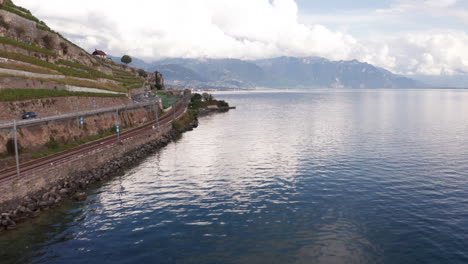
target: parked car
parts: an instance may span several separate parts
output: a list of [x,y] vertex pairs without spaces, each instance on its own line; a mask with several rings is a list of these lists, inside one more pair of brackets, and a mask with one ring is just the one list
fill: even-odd
[[23,114],[22,119],[30,119],[37,118],[37,116],[38,116],[36,112],[25,112],[27,113]]

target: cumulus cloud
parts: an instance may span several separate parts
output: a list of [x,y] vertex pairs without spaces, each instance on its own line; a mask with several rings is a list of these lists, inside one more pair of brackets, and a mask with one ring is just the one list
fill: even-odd
[[[332,30],[318,23],[308,24],[299,22],[298,6],[294,0],[141,0],[130,5],[128,1],[114,0],[42,0],[15,0],[17,4],[27,7],[52,27],[89,51],[95,48],[102,49],[113,55],[128,54],[148,60],[152,60],[169,57],[200,58],[198,57],[252,59],[280,56],[319,56],[334,60],[357,59],[378,65],[399,73],[449,74],[461,71],[468,72],[467,35],[464,31],[443,30],[437,31],[395,33],[388,36],[357,38],[343,31]],[[457,0],[399,0],[389,10],[377,10],[373,14],[389,16],[399,12],[406,12],[419,6],[429,10],[450,9],[456,4]],[[458,10],[458,15],[463,17],[463,10]]]
[[412,32],[402,33],[378,39],[370,40],[366,46],[366,50],[363,59],[375,64],[384,66],[398,73],[405,74],[446,75],[463,74],[468,72],[468,51],[467,47],[468,39],[468,33],[457,31],[432,31],[428,32]]

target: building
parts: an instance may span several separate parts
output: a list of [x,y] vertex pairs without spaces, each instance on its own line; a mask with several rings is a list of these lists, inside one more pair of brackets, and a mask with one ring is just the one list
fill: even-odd
[[92,55],[103,58],[107,58],[107,55],[104,51],[95,49],[95,50],[92,54]]

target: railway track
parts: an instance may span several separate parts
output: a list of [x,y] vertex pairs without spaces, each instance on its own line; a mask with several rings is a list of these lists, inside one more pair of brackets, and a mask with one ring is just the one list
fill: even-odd
[[[112,146],[116,144],[144,134],[153,129],[156,124],[154,121],[130,130],[124,131],[118,135],[113,135],[91,142],[54,154],[38,159],[21,164],[21,170],[19,176],[15,167],[10,167],[0,172],[0,184],[4,184],[20,178],[31,176],[38,172],[44,171],[68,162],[88,155]],[[164,127],[172,123],[173,119],[178,119],[185,114],[190,96],[185,96],[176,106],[174,111],[171,111],[163,115],[159,120],[159,127]]]

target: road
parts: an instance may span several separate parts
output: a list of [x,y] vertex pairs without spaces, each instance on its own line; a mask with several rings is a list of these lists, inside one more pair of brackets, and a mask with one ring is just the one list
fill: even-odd
[[[23,177],[57,166],[72,160],[78,159],[102,149],[111,147],[113,145],[131,138],[139,136],[148,132],[148,130],[153,130],[153,126],[155,126],[155,122],[153,121],[137,128],[122,132],[119,136],[114,135],[104,138],[55,154],[21,164],[21,174],[17,175],[16,167],[10,167],[0,172],[0,184],[4,184]],[[186,95],[177,105],[175,109],[175,113],[171,111],[162,116],[159,121],[160,127],[171,124],[174,118],[178,119],[184,115],[187,109],[188,103],[190,99],[190,95]]]
[[[107,108],[102,108],[94,110],[79,112],[75,112],[58,115],[44,117],[35,119],[21,120],[17,121],[17,127],[24,127],[32,125],[36,125],[42,123],[52,121],[82,117],[103,113],[114,112],[124,110],[139,108],[147,106],[154,106],[154,102],[144,102],[140,103]],[[0,129],[12,129],[14,125],[12,121],[0,123]]]

